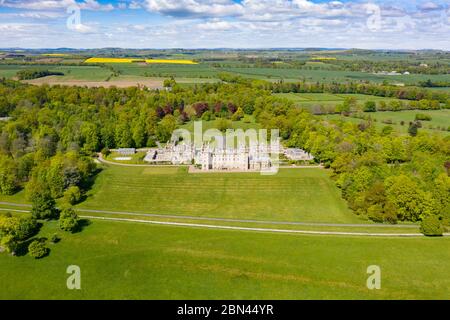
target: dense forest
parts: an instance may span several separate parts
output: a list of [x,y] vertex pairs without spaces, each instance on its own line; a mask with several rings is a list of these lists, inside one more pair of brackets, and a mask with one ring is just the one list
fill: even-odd
[[272,84],[258,80],[230,79],[230,83],[197,85],[191,88],[181,87],[172,82],[172,90],[153,91],[143,88],[91,88],[56,86],[32,86],[6,80],[0,81],[0,113],[12,118],[8,121],[0,121],[0,194],[13,194],[24,187],[29,198],[41,197],[44,192],[47,200],[68,197],[89,187],[89,179],[97,172],[92,157],[105,148],[154,146],[157,141],[167,141],[176,127],[191,120],[217,118],[239,120],[245,115],[252,115],[265,129],[278,128],[286,146],[304,148],[313,154],[316,160],[332,170],[336,183],[342,190],[342,194],[355,213],[377,222],[418,221],[430,216],[437,217],[447,224],[450,220],[450,138],[419,131],[412,135],[403,135],[387,130],[379,130],[370,121],[354,124],[348,122],[326,120],[294,106],[293,102],[272,95],[272,91],[279,92],[308,90],[321,92],[327,90],[402,97],[416,101],[427,99],[439,101],[439,108],[448,106],[448,96],[423,89],[411,89],[372,85]]

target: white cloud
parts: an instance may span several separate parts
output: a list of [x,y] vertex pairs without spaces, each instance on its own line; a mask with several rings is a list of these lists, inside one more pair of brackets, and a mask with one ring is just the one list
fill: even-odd
[[30,11],[28,12],[4,13],[0,13],[0,17],[5,18],[9,18],[9,19],[13,18],[32,19],[54,19],[58,18],[65,17],[64,13],[52,11]]
[[443,8],[443,6],[439,4],[429,1],[423,4],[419,5],[418,8],[423,11],[429,11],[442,10]]
[[187,17],[191,16],[198,17],[236,16],[242,13],[242,5],[235,3],[230,0],[147,0],[144,2],[144,6],[147,10],[170,16]]
[[81,8],[79,9],[98,11],[110,11],[114,10],[114,6],[111,4],[101,4],[95,0],[84,0],[84,2],[78,3],[76,4]]
[[71,30],[81,33],[92,33],[96,31],[94,27],[84,24],[80,23],[78,24],[74,24],[70,27],[70,31]]
[[3,0],[2,5],[6,7],[23,9],[38,10],[49,10],[64,9],[73,6],[77,6],[81,9],[99,11],[110,11],[114,9],[113,5],[109,4],[101,4],[95,0],[85,0],[82,2],[78,2],[74,0]]
[[[142,19],[133,22],[133,15],[138,16],[138,12],[121,12],[106,23],[93,24],[85,21],[73,30],[68,30],[65,25],[54,22],[33,28],[17,22],[32,22],[36,20],[58,18],[47,13],[58,13],[66,17],[65,8],[74,4],[76,0],[47,0],[43,1],[31,0],[6,0],[7,5],[22,8],[10,13],[0,14],[0,19],[4,18],[16,22],[9,26],[1,25],[0,43],[6,43],[6,46],[44,46],[107,47],[111,46],[159,48],[165,47],[331,47],[390,48],[450,48],[450,34],[449,7],[440,5],[439,0],[433,0],[433,5],[424,1],[421,7],[401,1],[373,1],[380,4],[380,28],[370,30],[367,23],[370,16],[366,6],[367,0],[316,2],[305,0],[244,0],[240,3],[230,0],[120,0],[116,7],[139,10],[148,10],[148,22]],[[112,5],[100,0],[79,1],[83,10],[108,11],[113,9]],[[167,17],[153,19],[156,13]],[[102,20],[108,15],[102,13]],[[90,17],[95,23],[95,16]]]
[[140,4],[141,3],[139,3],[136,1],[131,1],[131,2],[128,7],[130,8],[128,9],[133,9],[133,10],[137,9],[141,9],[142,8]]
[[230,30],[234,28],[232,24],[226,21],[211,21],[209,22],[203,23],[198,25],[197,27],[201,30],[208,31],[225,31]]

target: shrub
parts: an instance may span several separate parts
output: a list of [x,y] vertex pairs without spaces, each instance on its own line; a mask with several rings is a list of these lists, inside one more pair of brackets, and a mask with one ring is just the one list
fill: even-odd
[[432,119],[432,117],[428,115],[424,114],[416,114],[415,119],[417,121],[431,121]]
[[424,218],[423,218],[421,223],[420,230],[425,236],[442,236],[444,231],[443,228],[442,223],[439,217],[435,215],[429,215]]
[[391,134],[394,130],[395,129],[391,126],[384,126],[382,130],[382,134],[386,136]]
[[77,230],[79,221],[78,217],[73,208],[69,207],[62,210],[60,215],[59,224],[61,229],[65,231],[73,232]]
[[29,245],[28,250],[30,255],[36,259],[39,259],[47,255],[49,251],[49,249],[45,246],[45,242],[37,240],[35,240]]
[[372,205],[374,206],[369,207],[367,213],[368,218],[373,221],[377,223],[381,223],[384,222],[384,218],[382,212],[383,210],[381,206],[379,205]]
[[240,108],[238,108],[236,112],[232,115],[232,119],[233,121],[237,121],[241,120],[244,116],[244,111]]
[[396,206],[391,202],[389,201],[388,200],[385,204],[383,209],[384,213],[384,222],[392,224],[397,224],[398,222],[398,218]]
[[206,113],[205,111],[201,117],[202,120],[205,121],[210,121],[212,116],[212,113],[210,111],[206,111]]
[[53,234],[50,240],[51,242],[55,244],[59,242],[61,240],[58,234],[54,233],[56,234]]
[[38,219],[51,219],[56,217],[57,213],[56,205],[55,201],[48,190],[43,191],[42,189],[38,191],[31,195],[32,203],[32,210],[31,210],[33,218]]
[[108,157],[106,156],[110,155],[111,152],[109,148],[106,147],[102,149],[101,152],[103,156]]
[[78,186],[70,186],[64,193],[64,201],[71,205],[74,205],[78,203],[81,199],[81,192]]
[[373,101],[367,101],[364,105],[364,112],[374,112],[378,111],[376,109],[376,103]]

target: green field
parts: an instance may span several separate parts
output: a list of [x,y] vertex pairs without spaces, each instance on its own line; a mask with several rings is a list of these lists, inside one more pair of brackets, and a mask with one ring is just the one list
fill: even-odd
[[178,215],[262,220],[342,223],[361,222],[346,206],[333,182],[329,177],[327,171],[319,169],[282,169],[276,176],[263,176],[258,173],[209,173],[189,174],[185,168],[120,167],[107,166],[98,176],[92,189],[88,193],[87,200],[78,206],[81,208]]
[[417,114],[424,114],[429,115],[433,119],[430,121],[422,121],[423,128],[428,128],[431,126],[435,128],[438,127],[442,127],[446,128],[450,127],[450,110],[446,109],[444,110],[434,110],[430,111],[416,110],[411,110],[396,112],[378,112],[370,114],[372,118],[376,119],[381,122],[387,120],[391,120],[398,124],[403,121],[407,124],[412,121],[414,121]]
[[[253,116],[246,115],[242,120],[238,121],[229,121],[229,129],[237,130],[240,129],[245,130],[252,129],[256,129],[256,130],[260,129],[260,124],[258,124]],[[219,127],[219,123],[222,119],[217,119],[213,120],[207,121],[202,121],[202,130],[205,131],[211,129],[216,129]],[[194,121],[191,121],[179,127],[182,129],[186,129],[194,133]]]
[[[48,238],[57,231],[62,237],[62,241],[55,245],[50,245],[51,251],[49,256],[41,260],[34,260],[29,256],[15,257],[0,253],[0,299],[447,299],[450,295],[450,263],[449,238],[417,238],[411,239],[308,236],[161,226],[155,226],[136,223],[106,222],[94,220],[81,233],[69,234],[58,231],[55,222],[46,224],[39,236]],[[382,273],[381,290],[368,290],[366,286],[367,275],[366,270],[369,265],[379,265]],[[66,286],[67,277],[66,270],[69,265],[78,265],[81,269],[81,290],[68,290]]]
[[[367,223],[367,221],[353,214],[342,199],[339,190],[329,176],[329,172],[322,169],[281,169],[276,176],[263,176],[258,173],[188,173],[186,167],[127,167],[111,165],[104,165],[102,170],[96,177],[92,189],[87,192],[86,200],[76,207],[80,209],[106,210],[128,212],[203,217],[241,219],[249,219],[265,221],[287,221],[321,223]],[[26,203],[24,191],[11,196],[0,196],[0,201],[16,203]]]
[[419,82],[430,79],[437,82],[442,81],[448,81],[448,75],[423,75],[419,74],[392,76],[377,75],[365,72],[333,70],[334,66],[322,63],[309,63],[308,66],[316,66],[312,69],[284,68],[274,68],[247,65],[231,60],[224,62],[225,66],[217,66],[210,62],[203,62],[197,65],[173,65],[165,64],[143,65],[134,63],[126,64],[108,64],[108,68],[104,67],[82,65],[78,66],[36,65],[0,65],[0,77],[13,78],[18,71],[24,69],[47,69],[51,71],[65,72],[64,76],[57,78],[61,81],[79,80],[84,81],[105,81],[113,74],[111,68],[120,74],[112,79],[117,80],[133,80],[137,81],[148,80],[157,80],[172,77],[184,83],[194,83],[209,82],[218,79],[219,74],[224,72],[250,79],[258,79],[270,81],[276,81],[283,80],[289,82],[295,82],[300,81],[329,83],[333,82],[368,81],[379,83],[386,81],[393,83],[402,83],[408,85],[415,85]]
[[324,83],[358,81],[369,81],[379,83],[386,81],[393,83],[402,83],[408,85],[412,85],[416,84],[420,81],[425,81],[429,79],[436,81],[448,81],[448,75],[419,75],[421,74],[392,76],[376,75],[371,73],[350,71],[328,70],[320,68],[316,70],[295,69],[291,68],[282,69],[266,68],[236,68],[223,68],[224,71],[240,75],[244,77],[257,79],[274,80],[296,81],[303,80],[307,82],[319,82]]
[[40,65],[32,66],[23,65],[19,66],[17,65],[0,65],[0,78],[4,77],[9,78],[15,77],[18,71],[26,69],[40,69],[52,71],[63,72],[65,76],[58,76],[57,78],[62,81],[74,80],[87,81],[103,81],[107,79],[111,74],[110,70],[96,66],[44,66]]
[[378,102],[383,101],[387,102],[399,99],[381,97],[369,95],[357,94],[342,94],[320,93],[277,93],[279,94],[274,94],[275,96],[288,99],[296,103],[296,105],[310,109],[315,106],[319,105],[329,107],[335,106],[343,103],[346,98],[352,97],[356,99],[358,104],[361,105],[367,101],[371,101]]
[[[404,134],[408,132],[409,123],[415,120],[416,114],[425,114],[432,117],[432,121],[421,121],[423,127],[418,131],[425,131],[431,133],[436,133],[446,135],[450,134],[447,130],[450,126],[450,110],[434,110],[430,111],[416,110],[408,110],[406,111],[401,111],[395,112],[391,111],[387,112],[363,113],[365,117],[369,116],[373,119],[376,119],[375,126],[380,129],[388,125],[393,127],[398,132]],[[365,121],[354,117],[347,117],[340,115],[324,115],[320,117],[332,120],[340,120],[349,121],[355,123],[359,123]],[[391,120],[392,124],[384,123]],[[405,124],[401,124],[402,120]]]

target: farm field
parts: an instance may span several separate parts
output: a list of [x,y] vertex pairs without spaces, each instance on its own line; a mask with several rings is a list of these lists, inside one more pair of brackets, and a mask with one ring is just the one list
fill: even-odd
[[[176,79],[185,79],[185,83],[195,83],[219,80],[219,74],[224,72],[252,79],[260,79],[270,81],[277,81],[282,80],[288,82],[304,81],[311,82],[321,82],[328,83],[332,82],[367,81],[378,83],[385,81],[410,85],[430,79],[434,81],[448,81],[448,75],[411,75],[389,76],[375,75],[371,73],[330,70],[322,67],[310,70],[306,69],[255,67],[244,67],[240,65],[233,66],[233,61],[228,62],[225,66],[221,67],[208,62],[196,64],[191,62],[182,63],[177,61],[192,61],[172,59],[168,60],[154,59],[152,63],[130,63],[133,59],[126,58],[122,63],[105,63],[108,68],[90,65],[72,66],[42,65],[0,65],[0,77],[13,78],[19,70],[40,68],[52,71],[60,71],[65,73],[60,80],[104,81],[113,75],[113,70],[121,76],[134,77],[140,78],[144,77],[150,80],[172,77]],[[164,61],[173,61],[173,63],[161,63]],[[138,84],[134,83],[126,86]],[[193,79],[188,81],[186,79]]]
[[446,128],[450,127],[450,110],[446,109],[444,110],[434,110],[430,111],[426,110],[409,110],[397,112],[381,112],[371,113],[370,116],[374,119],[376,119],[381,122],[387,120],[391,120],[397,124],[403,121],[408,124],[410,122],[414,121],[417,114],[424,114],[432,117],[432,121],[422,121],[423,128],[428,128],[429,126],[438,127],[442,127]]
[[[49,237],[57,231],[62,237],[61,243],[50,246],[50,255],[43,260],[35,260],[28,255],[19,257],[2,254],[0,258],[1,271],[0,278],[0,299],[447,299],[450,294],[450,251],[445,249],[450,245],[450,238],[377,238],[306,236],[279,234],[148,225],[144,224],[100,221],[92,219],[80,234],[61,234],[55,222],[47,223],[40,233],[39,237]],[[368,290],[366,286],[367,275],[366,270],[369,265],[380,265],[383,277],[381,290]],[[82,278],[81,283],[82,290],[68,290],[66,286],[67,267],[73,264],[80,266]]]
[[434,81],[443,81],[448,80],[448,75],[422,75],[418,74],[410,75],[388,76],[371,74],[372,73],[350,71],[328,70],[324,69],[310,70],[286,68],[287,69],[261,68],[223,68],[223,71],[238,74],[244,77],[250,78],[270,80],[276,80],[295,81],[304,80],[307,82],[321,82],[323,83],[357,81],[369,81],[379,83],[386,81],[397,83],[403,83],[407,85],[411,85],[430,79]]
[[[378,121],[373,123],[380,129],[388,125],[393,127],[399,133],[407,134],[409,123],[415,120],[416,114],[425,114],[432,117],[432,121],[422,121],[422,128],[418,131],[423,131],[445,135],[449,135],[450,132],[445,130],[438,130],[439,127],[447,130],[450,125],[450,110],[408,110],[404,111],[393,112],[393,111],[384,112],[364,113],[365,116],[369,116]],[[350,121],[355,123],[359,123],[365,120],[352,117],[347,117],[335,114],[333,115],[326,115],[320,116],[327,119],[334,120],[339,120]],[[393,124],[382,123],[390,120]],[[404,125],[400,125],[403,120]],[[431,125],[433,129],[429,129]]]
[[166,64],[189,65],[194,65],[198,63],[191,60],[179,59],[151,59],[129,58],[110,58],[94,57],[86,60],[85,63],[105,63],[109,64],[114,63],[128,64],[137,63],[141,62],[149,64]]
[[97,66],[51,66],[37,65],[29,66],[23,65],[19,66],[15,65],[0,65],[0,77],[11,78],[15,77],[17,72],[21,70],[28,69],[39,69],[59,72],[63,72],[65,76],[54,76],[37,79],[34,80],[41,80],[47,78],[54,79],[58,79],[58,81],[70,81],[74,80],[91,81],[104,81],[111,75],[111,71]]
[[65,80],[56,76],[50,76],[31,80],[24,80],[23,82],[36,85],[41,85],[45,84],[50,85],[80,86],[84,86],[92,88],[95,87],[102,87],[107,88],[112,87],[125,88],[137,86],[145,86],[152,89],[160,89],[164,86],[162,81],[147,79],[115,79],[108,81],[97,81],[75,80]]
[[86,201],[80,204],[78,208],[124,211],[205,217],[285,221],[351,223],[363,222],[348,209],[333,181],[329,177],[327,171],[320,169],[281,169],[276,176],[262,176],[258,173],[233,173],[189,174],[185,168],[126,167],[106,166],[96,179],[93,188],[88,192]]
[[378,102],[383,101],[387,102],[399,99],[381,97],[369,95],[357,94],[342,94],[320,93],[276,93],[275,96],[288,99],[296,103],[297,106],[303,107],[309,110],[314,106],[320,105],[321,106],[335,106],[344,102],[345,98],[353,97],[357,100],[358,104],[363,105],[367,101],[371,101]]

